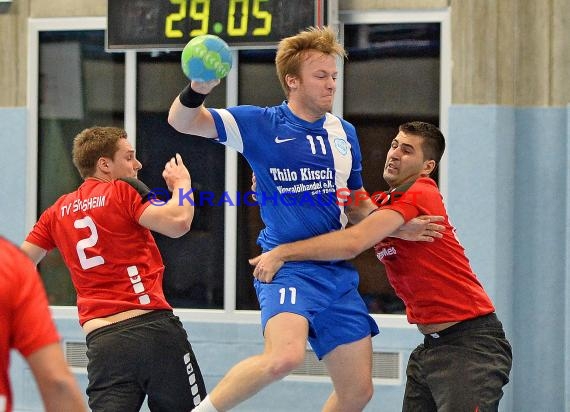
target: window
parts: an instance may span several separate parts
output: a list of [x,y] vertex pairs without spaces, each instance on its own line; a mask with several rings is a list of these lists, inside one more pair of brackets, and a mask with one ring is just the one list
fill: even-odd
[[[398,125],[409,120],[421,120],[440,125],[440,54],[441,27],[439,22],[431,23],[403,23],[345,24],[344,29],[344,42],[349,56],[344,65],[344,89],[336,93],[344,96],[342,109],[344,118],[354,124],[358,131],[363,159],[363,173],[364,185],[369,193],[388,189],[382,178],[382,170],[390,142],[397,132]],[[240,51],[239,80],[239,103],[266,106],[279,104],[284,98],[274,67],[275,50],[270,50]],[[258,255],[259,249],[255,241],[263,226],[256,207],[238,207],[238,255],[236,277],[237,309],[253,309],[258,308],[254,292],[251,286],[251,270],[246,258]],[[383,266],[376,258],[373,251],[369,249],[353,261],[360,274],[360,291],[371,313],[402,314],[405,309],[403,303],[395,294],[387,279]],[[251,186],[251,171],[246,161],[240,155],[238,173],[239,190],[243,193]]]
[[[174,98],[187,83],[180,67],[181,52],[162,53],[137,53],[137,86],[136,145],[137,155],[144,167],[138,177],[151,188],[167,190],[162,175],[165,163],[176,153],[180,153],[191,174],[195,197],[196,209],[191,231],[181,238],[172,239],[154,232],[156,241],[165,262],[164,287],[165,294],[171,305],[181,308],[197,308],[222,309],[224,304],[224,232],[225,228],[224,205],[219,203],[225,184],[225,147],[200,137],[179,134],[167,122],[168,110]],[[225,107],[226,82],[222,82],[208,97],[207,102],[214,107]]]
[[[61,195],[74,189],[81,183],[81,179],[72,163],[71,152],[73,139],[78,132],[93,125],[106,125],[122,127],[124,120],[124,54],[109,54],[104,52],[104,30],[79,31],[75,30],[39,31],[38,121],[37,126],[38,145],[37,194],[37,216],[58,199]],[[50,303],[58,305],[75,305],[75,293],[69,277],[69,273],[57,251],[52,251],[41,263],[39,267],[43,277]]]
[[[261,106],[272,106],[280,104],[284,99],[283,92],[275,70],[275,49],[261,50],[239,51],[239,87],[238,100],[239,104],[247,104]],[[248,259],[257,255],[262,252],[256,242],[259,233],[264,227],[260,217],[259,207],[241,206],[237,208],[237,254],[238,258],[236,264],[236,309],[259,309],[257,298],[253,287],[252,267],[248,264]],[[238,159],[238,189],[242,194],[251,190],[251,180],[252,172],[246,160],[240,155]]]
[[[357,128],[363,159],[363,174],[364,186],[369,194],[389,189],[382,178],[383,169],[387,152],[400,124],[412,120],[420,120],[439,125],[440,89],[440,23],[379,23],[375,24],[345,24],[344,29],[344,44],[349,56],[344,66],[344,118]],[[377,259],[373,250],[367,250],[353,261],[360,274],[360,291],[371,313],[405,313],[405,305],[395,294],[387,279],[383,265]]]

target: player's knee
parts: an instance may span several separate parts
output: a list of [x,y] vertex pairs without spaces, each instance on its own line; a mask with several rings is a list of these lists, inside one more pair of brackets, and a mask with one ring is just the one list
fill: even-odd
[[374,393],[374,388],[371,382],[367,385],[364,385],[353,395],[356,403],[362,405],[363,408],[372,398]]
[[305,353],[303,351],[302,356],[298,353],[292,352],[290,353],[285,353],[278,356],[273,356],[269,362],[268,365],[271,374],[276,380],[281,379],[288,375],[297,368],[303,364],[304,358]]
[[361,411],[369,403],[373,396],[374,392],[374,388],[371,382],[369,384],[354,386],[345,390],[337,390],[337,397],[341,406],[342,406],[342,410],[351,411]]

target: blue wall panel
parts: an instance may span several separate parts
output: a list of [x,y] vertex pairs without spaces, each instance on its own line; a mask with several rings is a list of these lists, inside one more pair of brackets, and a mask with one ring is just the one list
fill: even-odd
[[[569,165],[567,155],[566,110],[540,109],[520,109],[517,113],[516,179],[515,248],[514,273],[517,281],[513,282],[514,298],[513,302],[515,333],[514,337],[517,344],[517,368],[514,376],[516,380],[514,405],[516,410],[564,410],[564,399],[565,373],[562,362],[565,345],[565,333],[563,328],[566,274],[566,230],[565,223],[566,207],[566,176]],[[551,409],[545,409],[544,405],[551,405]]]
[[564,396],[568,391],[567,368],[563,367],[568,358],[568,335],[563,326],[568,315],[566,293],[568,289],[568,170],[570,166],[568,151],[568,110],[564,108],[513,108],[493,106],[455,106],[450,111],[449,162],[449,209],[475,269],[493,299],[513,345],[514,364],[503,407],[513,411],[568,411]]
[[25,192],[27,168],[26,163],[27,123],[26,108],[0,108],[0,157],[2,166],[0,170],[0,188],[2,195],[2,201],[0,201],[0,234],[19,245],[25,235]]

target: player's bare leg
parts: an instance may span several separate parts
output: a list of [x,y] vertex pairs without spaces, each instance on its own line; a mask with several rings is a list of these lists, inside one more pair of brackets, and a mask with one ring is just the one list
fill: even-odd
[[361,412],[373,396],[372,373],[372,348],[371,337],[369,336],[361,340],[340,346],[328,354],[323,359],[333,382],[334,390],[323,407],[323,412]]
[[303,362],[306,350],[306,342],[308,335],[308,322],[304,317],[290,313],[281,313],[271,318],[267,323],[264,334],[265,344],[263,353],[246,359],[238,363],[229,371],[209,394],[210,401],[219,412],[227,411],[255,394],[266,386],[288,375]]

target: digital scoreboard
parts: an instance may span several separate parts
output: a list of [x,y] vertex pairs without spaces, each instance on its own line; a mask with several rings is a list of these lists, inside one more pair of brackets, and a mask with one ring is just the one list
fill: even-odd
[[310,26],[326,24],[322,16],[326,16],[326,1],[320,0],[108,0],[107,31],[106,47],[110,51],[116,51],[132,49],[141,50],[181,50],[192,38],[204,34],[213,34],[222,38],[231,46],[237,47],[262,46],[274,46],[283,38],[293,35]]

